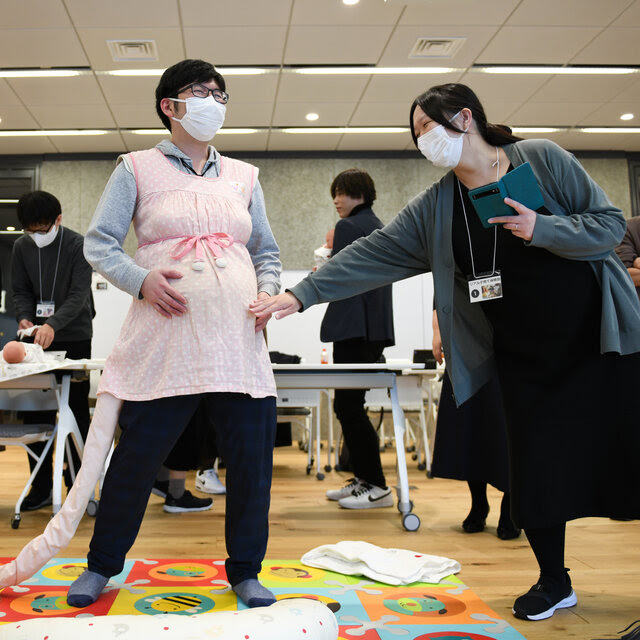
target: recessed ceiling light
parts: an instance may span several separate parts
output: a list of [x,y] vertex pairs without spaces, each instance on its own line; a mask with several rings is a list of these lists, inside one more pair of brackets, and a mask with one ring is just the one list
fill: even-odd
[[311,112],[311,113],[306,114],[305,118],[309,121],[317,121],[319,118],[319,114]]
[[636,133],[640,133],[640,127],[584,127],[577,130],[584,133],[595,133],[593,134],[602,133],[622,133],[627,134]]
[[625,113],[620,116],[620,119],[625,121],[630,120],[631,120],[634,118],[634,114],[632,113]]
[[5,228],[7,229],[5,230],[10,231],[15,231],[15,227],[11,226],[9,226]]
[[358,2],[361,0],[342,0],[343,4],[348,5],[348,6],[358,4]]

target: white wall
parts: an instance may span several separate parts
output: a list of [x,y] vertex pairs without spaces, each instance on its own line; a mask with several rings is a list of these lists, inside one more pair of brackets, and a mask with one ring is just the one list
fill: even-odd
[[[431,274],[426,274],[393,284],[394,317],[396,345],[385,350],[386,359],[411,359],[414,349],[431,348],[431,316],[433,289]],[[308,363],[320,362],[322,346],[326,347],[331,361],[331,344],[322,345],[319,338],[320,325],[327,305],[317,305],[304,312],[279,320],[272,319],[267,328],[269,349],[299,355]],[[96,310],[92,348],[93,357],[107,358],[119,334],[131,301],[131,296],[109,283],[94,272],[92,286]],[[294,285],[307,275],[307,271],[284,271],[282,275],[283,290]]]
[[[395,327],[396,345],[385,350],[386,359],[412,359],[414,349],[431,348],[432,331],[431,322],[433,287],[431,274],[424,274],[393,284],[394,323]],[[269,349],[299,355],[308,363],[320,362],[321,350],[325,345],[331,362],[332,345],[320,343],[320,326],[326,307],[324,303],[311,308],[303,313],[299,313],[280,320],[271,320],[267,328]],[[307,275],[307,271],[284,271],[282,276],[283,290],[294,285]]]

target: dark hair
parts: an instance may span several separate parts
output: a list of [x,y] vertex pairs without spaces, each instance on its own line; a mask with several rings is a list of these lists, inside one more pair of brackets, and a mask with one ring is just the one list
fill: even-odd
[[32,191],[21,196],[16,207],[18,219],[24,230],[36,225],[53,224],[57,218],[61,213],[61,206],[59,201],[53,194],[43,191]]
[[512,134],[507,126],[488,123],[484,109],[477,96],[468,86],[458,83],[449,83],[432,87],[415,99],[411,107],[409,117],[409,124],[413,142],[417,147],[417,140],[413,125],[413,118],[416,107],[419,106],[432,120],[441,124],[448,129],[461,133],[464,131],[448,121],[450,118],[464,108],[469,108],[472,112],[474,121],[481,136],[489,145],[500,146],[523,139]]
[[370,175],[365,171],[356,168],[352,168],[341,172],[334,179],[329,190],[333,199],[338,194],[343,194],[355,199],[362,197],[366,205],[371,206],[376,198],[376,192],[374,182]]
[[156,111],[165,127],[171,132],[171,121],[161,110],[160,103],[163,98],[177,97],[179,90],[192,83],[203,83],[214,80],[222,91],[226,91],[226,84],[223,77],[212,64],[198,59],[186,59],[171,66],[164,71],[156,88],[155,95]]

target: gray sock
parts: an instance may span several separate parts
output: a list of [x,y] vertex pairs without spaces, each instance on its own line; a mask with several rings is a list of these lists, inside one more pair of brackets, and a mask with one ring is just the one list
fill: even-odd
[[276,599],[272,592],[261,585],[257,579],[248,579],[232,587],[234,592],[251,608],[268,606],[276,602]]
[[179,479],[169,479],[169,483],[168,492],[171,497],[175,499],[179,499],[184,494],[185,490],[185,481],[184,477]]
[[70,606],[80,608],[86,607],[94,603],[99,597],[109,580],[110,579],[87,569],[73,582],[68,591],[67,602]]

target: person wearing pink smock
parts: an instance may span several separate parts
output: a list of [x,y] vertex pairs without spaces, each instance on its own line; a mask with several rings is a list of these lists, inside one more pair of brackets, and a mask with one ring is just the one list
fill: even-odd
[[[88,569],[69,587],[68,604],[81,608],[95,602],[110,578],[122,570],[126,554],[135,541],[157,471],[202,401],[216,424],[218,450],[228,466],[225,531],[227,551],[226,570],[231,587],[248,606],[267,606],[276,600],[256,579],[267,547],[272,458],[276,421],[276,388],[263,332],[266,323],[249,313],[249,303],[278,293],[281,267],[278,248],[268,223],[256,166],[220,155],[209,143],[223,123],[228,99],[225,81],[213,65],[201,60],[183,60],[164,71],[156,90],[156,111],[172,137],[151,149],[122,155],[104,191],[86,237],[85,254],[92,266],[112,283],[132,295],[133,301],[118,339],[106,363],[97,394],[108,394],[122,401],[119,422],[122,432],[106,475],[88,556]],[[121,249],[131,224],[139,243],[134,259]]]

